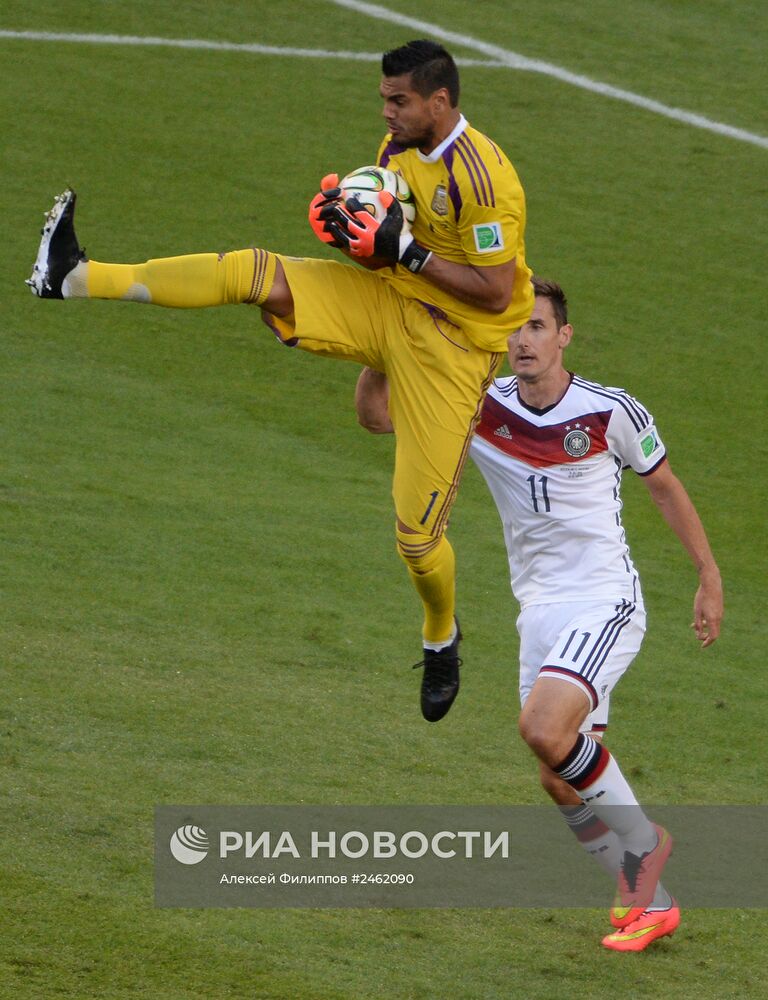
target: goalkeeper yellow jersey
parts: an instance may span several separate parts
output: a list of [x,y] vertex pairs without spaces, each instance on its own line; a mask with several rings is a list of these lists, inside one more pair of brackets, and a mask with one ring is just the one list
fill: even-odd
[[378,164],[404,175],[416,202],[416,218],[411,230],[416,241],[446,260],[481,267],[516,261],[512,300],[505,313],[493,314],[462,302],[429,282],[424,276],[412,273],[402,266],[377,272],[407,297],[421,300],[441,309],[453,323],[461,327],[477,346],[493,352],[506,352],[508,335],[526,322],[533,308],[534,296],[530,279],[532,273],[525,260],[524,234],[526,219],[525,196],[516,171],[504,153],[488,137],[473,129],[462,115],[454,131],[428,156],[416,149],[400,147],[388,133],[379,149]]

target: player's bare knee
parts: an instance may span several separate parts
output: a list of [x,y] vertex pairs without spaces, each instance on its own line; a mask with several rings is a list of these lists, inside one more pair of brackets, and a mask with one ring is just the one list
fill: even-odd
[[520,717],[518,725],[520,735],[524,741],[540,759],[546,759],[549,755],[551,735],[536,716],[528,715],[524,711]]
[[538,758],[550,767],[557,765],[567,754],[571,748],[576,738],[576,732],[572,733],[547,714],[528,711],[524,708],[520,716],[518,726],[521,737]]

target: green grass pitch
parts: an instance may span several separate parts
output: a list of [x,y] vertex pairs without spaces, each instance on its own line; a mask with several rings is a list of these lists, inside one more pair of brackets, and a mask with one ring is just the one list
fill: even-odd
[[[323,254],[305,220],[321,175],[371,162],[381,133],[377,63],[224,51],[0,39],[3,266],[0,270],[2,618],[0,726],[0,998],[339,1000],[596,1000],[603,997],[748,998],[764,996],[765,911],[687,910],[678,934],[638,957],[603,953],[606,913],[593,910],[191,911],[152,908],[152,813],[155,803],[543,803],[532,759],[516,736],[516,636],[498,519],[477,472],[468,470],[450,528],[459,561],[459,607],[467,636],[461,697],[445,722],[429,728],[418,713],[418,610],[393,544],[389,486],[393,442],[369,437],[355,424],[351,400],[357,369],[283,350],[247,308],[178,312],[109,303],[39,303],[25,288],[43,211],[68,183],[79,191],[79,233],[93,258],[120,260],[258,244],[293,254]],[[610,743],[644,802],[753,804],[765,801],[764,531],[765,425],[765,150],[534,73],[476,66],[464,68],[462,109],[509,152],[528,192],[528,259],[567,289],[576,331],[570,362],[585,376],[631,389],[656,416],[673,464],[701,511],[724,575],[728,613],[720,643],[701,654],[688,630],[695,576],[637,480],[625,481],[625,524],[645,585],[650,627],[644,649],[614,698]],[[391,1],[390,9],[764,136],[764,5],[693,0],[527,4],[494,0]],[[5,0],[0,29],[189,38],[376,53],[419,33],[323,0],[210,4],[71,2],[37,6]],[[458,56],[482,58],[470,45],[453,47]]]

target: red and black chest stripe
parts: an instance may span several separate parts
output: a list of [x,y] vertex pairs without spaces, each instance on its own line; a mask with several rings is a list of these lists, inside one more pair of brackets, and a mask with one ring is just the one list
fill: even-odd
[[501,451],[529,465],[539,468],[582,461],[608,450],[606,430],[613,410],[590,412],[574,416],[564,421],[539,427],[519,414],[509,409],[497,399],[487,396],[476,433]]

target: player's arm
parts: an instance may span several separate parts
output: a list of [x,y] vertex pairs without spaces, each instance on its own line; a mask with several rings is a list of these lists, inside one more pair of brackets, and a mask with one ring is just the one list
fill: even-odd
[[380,434],[392,433],[394,429],[388,412],[389,390],[388,381],[385,374],[366,367],[361,372],[358,378],[355,390],[355,407],[358,421],[360,425],[372,433]]
[[461,301],[492,313],[503,313],[511,303],[516,263],[514,259],[501,264],[481,267],[448,261],[433,253],[420,273],[433,284]]
[[702,523],[694,505],[681,482],[671,470],[668,461],[664,460],[654,471],[643,477],[645,483],[654,502],[687,551],[699,575],[699,584],[694,601],[694,621],[692,626],[698,639],[705,648],[710,645],[718,638],[723,614],[723,597],[720,573],[712,552]]
[[[500,169],[496,174],[490,162],[495,157],[490,157],[488,168],[480,164],[464,171],[458,165],[456,176],[462,207],[456,218],[457,235],[466,259],[461,261],[447,260],[433,252],[421,273],[428,281],[456,299],[493,314],[503,314],[512,302],[517,256],[521,243],[525,217],[524,193],[513,171]],[[475,173],[484,173],[489,186],[488,191],[481,184],[482,194],[477,193]],[[490,249],[480,237],[481,233],[487,236],[495,233],[494,247]]]
[[330,178],[324,178],[322,191],[310,205],[310,223],[321,240],[345,251],[358,260],[373,260],[402,265],[412,272],[421,274],[433,284],[462,301],[492,313],[503,313],[511,302],[516,263],[514,259],[497,265],[479,266],[445,260],[415,241],[397,200],[387,193],[380,195],[388,215],[380,223],[351,198],[344,202],[338,196],[338,188],[327,187]]

